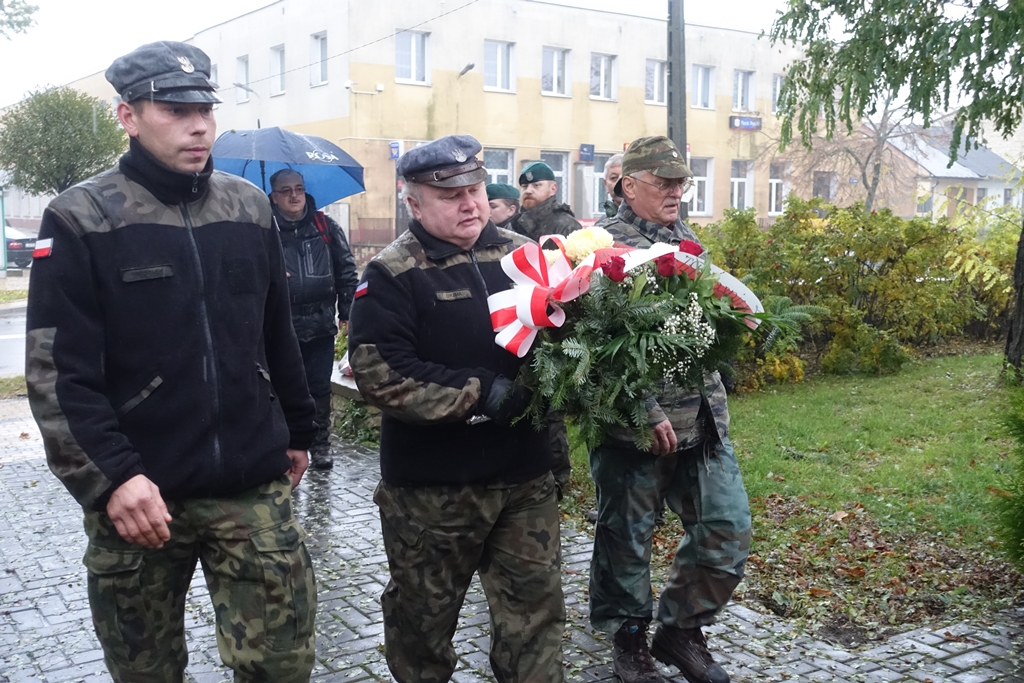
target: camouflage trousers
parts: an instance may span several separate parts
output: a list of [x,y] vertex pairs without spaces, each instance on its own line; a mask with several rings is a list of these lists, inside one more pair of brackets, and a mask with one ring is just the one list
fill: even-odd
[[549,434],[552,456],[552,473],[554,477],[559,501],[567,487],[571,476],[571,464],[569,452],[569,445],[564,412],[549,411],[546,418]]
[[657,618],[661,623],[681,628],[694,628],[712,623],[717,613],[724,608],[741,578],[750,547],[751,519],[748,500],[731,443],[715,440],[661,458],[641,451],[600,447],[590,452],[590,465],[596,488],[598,512],[590,579],[591,624],[599,630],[613,634],[627,618],[651,619],[653,607],[650,566],[655,517],[663,497],[668,507],[680,516],[686,533],[679,544],[668,580],[661,593]]
[[390,567],[390,580],[381,597],[384,622],[385,652],[390,671],[399,683],[443,683],[452,677],[457,661],[452,642],[460,611],[474,573],[478,571],[489,607],[491,636],[490,659],[495,679],[500,683],[557,683],[563,680],[561,645],[565,614],[560,572],[559,514],[552,475],[548,474],[523,484],[426,487],[397,487],[380,482],[373,497],[380,510],[384,543]]
[[184,626],[185,597],[197,563],[201,562],[215,611],[218,649],[223,662],[235,672],[235,682],[308,682],[314,662],[314,628],[316,593],[312,566],[303,541],[305,534],[292,513],[290,480],[287,476],[228,499],[200,499],[166,502],[173,520],[169,525],[171,539],[158,550],[124,542],[105,512],[85,512],[85,528],[89,541],[84,561],[88,570],[88,592],[94,625],[110,673],[117,683],[165,683],[182,681],[187,661]]

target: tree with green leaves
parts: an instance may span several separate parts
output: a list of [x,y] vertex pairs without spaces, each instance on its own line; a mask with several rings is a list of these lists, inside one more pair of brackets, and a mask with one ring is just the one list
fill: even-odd
[[30,5],[24,0],[0,0],[0,35],[8,39],[15,33],[24,33],[34,23],[33,14],[38,10],[38,6]]
[[[1024,116],[1024,2],[1011,0],[791,0],[770,31],[771,41],[802,45],[805,57],[790,65],[779,101],[782,146],[794,139],[794,129],[806,147],[819,132],[830,138],[840,123],[850,132],[863,117],[875,115],[879,105],[895,97],[905,102],[906,110],[927,127],[937,118],[951,112],[950,154],[954,160],[958,151],[980,140],[983,122],[989,122],[997,133],[1006,137],[1016,131]],[[1024,228],[1017,251],[1014,280],[1017,296],[1006,347],[1006,361],[1024,378]]]
[[58,193],[113,165],[127,147],[127,137],[107,103],[67,86],[35,92],[0,117],[0,167],[10,173],[12,185],[35,194]]

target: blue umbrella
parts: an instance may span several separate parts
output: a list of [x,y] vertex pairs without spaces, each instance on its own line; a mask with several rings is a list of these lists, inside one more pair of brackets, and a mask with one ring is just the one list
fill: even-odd
[[295,133],[278,127],[250,130],[229,130],[218,137],[212,151],[215,169],[246,178],[269,193],[269,179],[276,171],[287,168],[295,170],[302,174],[307,192],[313,196],[319,209],[342,198],[365,191],[362,166],[338,146],[320,137]]

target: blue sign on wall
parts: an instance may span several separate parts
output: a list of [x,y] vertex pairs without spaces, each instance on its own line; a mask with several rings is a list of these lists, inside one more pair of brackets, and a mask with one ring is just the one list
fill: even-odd
[[401,146],[399,141],[390,141],[390,159],[398,159],[401,155]]
[[595,146],[592,144],[581,144],[579,151],[579,160],[582,162],[594,162],[594,152]]
[[731,129],[750,130],[761,130],[762,126],[762,119],[758,117],[740,116],[729,116],[729,125]]

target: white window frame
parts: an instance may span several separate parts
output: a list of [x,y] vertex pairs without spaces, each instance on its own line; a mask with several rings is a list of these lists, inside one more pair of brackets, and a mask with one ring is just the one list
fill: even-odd
[[326,84],[328,81],[328,53],[327,32],[323,31],[310,35],[310,86],[314,87]]
[[[518,176],[515,172],[515,150],[502,148],[485,148],[483,151],[483,158],[488,177],[487,184],[496,183],[509,184],[514,186],[518,186]],[[488,165],[488,156],[491,155],[490,160],[493,160],[493,154],[503,153],[507,155],[507,165],[503,167],[493,166]]]
[[[768,186],[769,190],[768,199],[768,216],[775,216],[781,215],[784,211],[784,207],[786,191],[786,184],[784,179],[785,173],[785,164],[780,162],[769,164],[769,179]],[[777,170],[778,174],[777,178],[772,172]]]
[[734,70],[733,89],[733,111],[740,112],[750,112],[754,110],[754,80],[755,72],[742,70]]
[[772,81],[772,113],[777,114],[779,110],[779,98],[784,82],[784,77],[780,74],[773,74]]
[[[689,203],[688,216],[713,216],[713,179],[714,159],[709,157],[690,157],[690,167],[694,174],[693,180],[694,184],[693,197]],[[706,161],[704,176],[698,175],[699,165],[693,162]],[[700,209],[699,202],[702,198],[704,206]]]
[[590,96],[591,100],[615,101],[617,96],[617,56],[603,53],[591,53],[590,68]]
[[[541,151],[540,156],[542,161],[548,164],[552,169],[557,187],[556,202],[561,203],[569,203],[566,198],[571,198],[569,183],[570,183],[571,173],[569,155],[567,152],[548,151]],[[556,157],[560,160],[557,164],[551,163]]]
[[647,59],[645,69],[645,104],[667,105],[668,69],[668,62],[660,60]]
[[498,41],[484,40],[484,91],[515,93],[516,78],[514,68],[514,43]]
[[[753,161],[745,159],[735,159],[731,161],[730,184],[730,208],[744,210],[752,206],[751,196],[752,186],[751,176],[753,168]],[[744,175],[737,175],[736,165],[739,163],[743,164]]]
[[[404,31],[398,30],[395,35],[395,79],[396,83],[420,85],[431,85],[430,56],[430,33],[418,31]],[[408,53],[409,63],[405,65],[400,63],[401,49],[403,41],[408,41],[409,49]],[[405,71],[407,66],[409,76],[399,76],[400,69]]]
[[[561,97],[571,97],[569,82],[570,68],[570,50],[554,47],[542,47],[542,62],[541,89],[542,95]],[[550,55],[551,67],[551,80],[550,89],[546,89],[545,78],[545,70],[547,69],[548,55]]]
[[1012,188],[1004,188],[1003,193],[1003,206],[1012,206],[1014,203],[1014,192]]
[[285,57],[285,47],[283,44],[270,48],[270,93],[272,97],[285,94],[285,76],[286,72]]
[[[249,87],[249,62],[248,55],[244,55],[236,58],[236,76],[235,83]],[[244,103],[249,101],[249,91],[236,85],[236,103]]]
[[988,188],[984,187],[980,187],[976,189],[975,200],[975,205],[979,206],[983,206],[988,198]]
[[714,88],[714,67],[705,65],[693,65],[692,69],[691,90],[691,107],[699,109],[715,109]]

